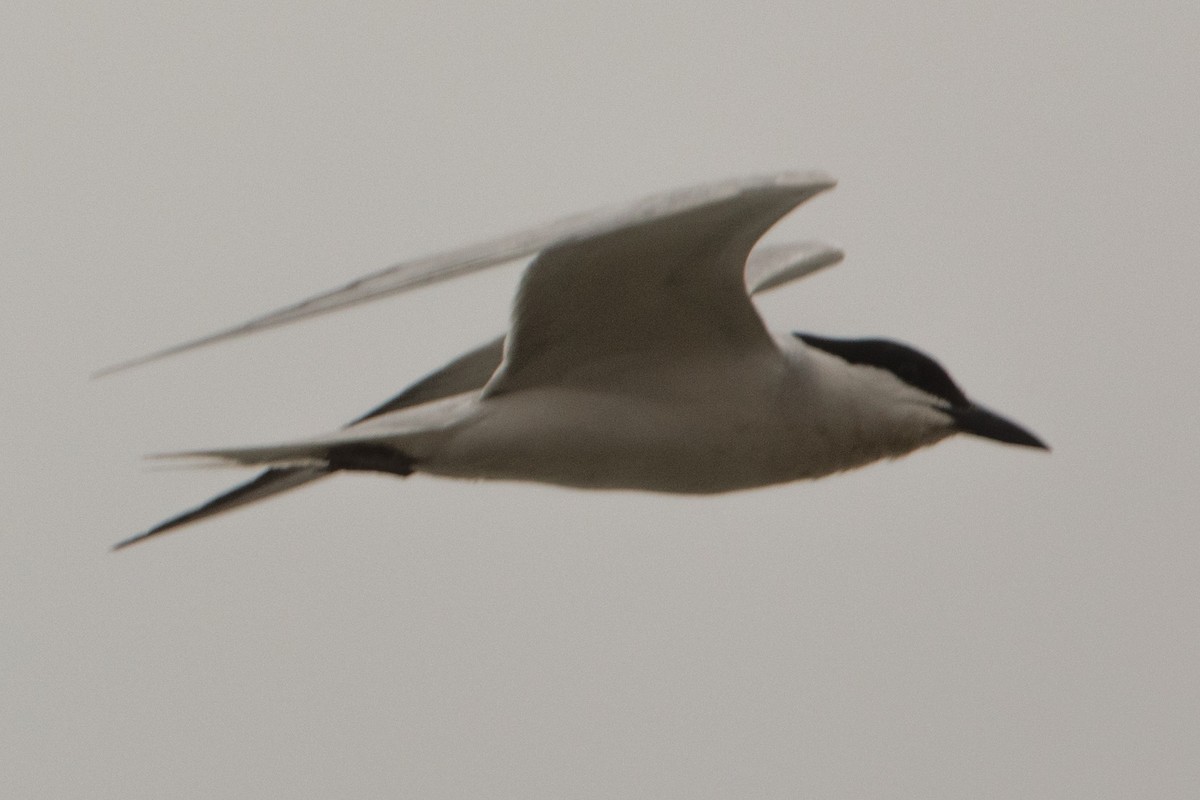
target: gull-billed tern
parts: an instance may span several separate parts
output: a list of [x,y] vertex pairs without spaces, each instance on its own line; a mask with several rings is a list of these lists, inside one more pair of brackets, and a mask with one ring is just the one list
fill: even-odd
[[470,248],[405,262],[228,330],[113,367],[108,371],[530,256],[516,296],[508,333],[466,354],[334,433],[272,445],[205,450],[177,455],[268,467],[256,478],[119,544],[118,548],[217,513],[266,498],[339,471],[375,471],[404,476],[417,472],[462,478],[533,481],[582,488],[711,494],[818,477],[904,454],[962,432],[1016,445],[1046,448],[1032,433],[970,400],[935,360],[909,346],[885,339],[832,339],[804,333],[769,333],[750,296],[841,261],[842,252],[815,242],[754,247],[765,232],[797,206],[836,183],[820,173],[786,173],[707,185],[651,197],[624,208],[581,215]]

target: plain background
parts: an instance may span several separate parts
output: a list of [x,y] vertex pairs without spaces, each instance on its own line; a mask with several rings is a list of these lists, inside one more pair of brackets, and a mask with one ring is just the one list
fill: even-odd
[[[1196,296],[1200,295],[1200,15],[1194,2],[824,3],[99,3],[8,1],[0,12],[0,311],[4,469],[0,550],[0,794],[13,798],[415,797],[612,798],[1183,798],[1200,787],[1200,521]],[[825,238],[848,250],[845,264],[761,301],[772,326],[839,335],[889,335],[935,353],[971,395],[1027,425],[1055,446],[1052,455],[965,439],[833,479],[706,499],[364,476],[343,477],[116,555],[107,546],[246,477],[237,471],[162,471],[140,460],[150,451],[274,440],[332,429],[504,326],[519,265],[101,380],[87,375],[107,364],[242,320],[405,258],[676,186],[739,175],[810,167],[833,173],[841,185],[791,216],[772,236]]]

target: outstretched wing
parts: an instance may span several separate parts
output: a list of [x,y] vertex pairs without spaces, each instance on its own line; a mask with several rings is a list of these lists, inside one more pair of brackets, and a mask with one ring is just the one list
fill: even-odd
[[331,474],[329,469],[320,466],[308,467],[271,467],[251,480],[233,488],[195,508],[171,518],[146,531],[117,543],[112,549],[117,550],[190,523],[297,488]]
[[746,263],[745,276],[747,290],[753,295],[769,291],[843,261],[844,253],[839,249],[820,242],[807,241],[801,242],[760,245],[755,247]]
[[[579,245],[611,279],[620,275],[621,265],[610,262],[614,251],[603,246],[604,241],[620,243],[625,232],[631,237],[615,248],[641,257],[666,255],[648,267],[658,281],[687,279],[683,256],[690,252],[695,258],[692,278],[702,285],[683,296],[704,297],[732,273],[742,276],[728,298],[748,305],[747,294],[765,291],[842,260],[841,251],[818,243],[797,243],[759,247],[746,259],[752,245],[768,227],[805,199],[833,185],[833,181],[816,174],[795,174],[725,183],[653,197],[622,210],[582,215],[486,244],[402,264],[219,333],[108,368],[107,373],[207,344],[298,320],[546,251],[537,272],[552,275],[572,245]],[[390,437],[394,431],[366,432],[359,429],[285,446],[198,453],[242,464],[278,464],[246,483],[116,546],[123,547],[192,522],[293,489],[329,475],[329,467],[321,463],[321,455],[332,445]],[[397,409],[429,403],[483,387],[501,362],[505,337],[500,337],[467,353],[354,422],[350,427]],[[673,311],[680,328],[695,327],[696,316]],[[750,338],[762,327],[751,307]],[[526,316],[522,328],[529,335],[531,318]],[[528,280],[522,293],[523,303],[529,300]],[[736,343],[736,329],[727,328]],[[636,318],[626,309],[626,321]]]
[[[502,362],[505,339],[502,335],[465,353],[355,420],[351,425],[385,413],[429,402],[465,392],[482,389]],[[840,262],[845,255],[841,250],[818,242],[796,242],[758,246],[752,251],[745,267],[746,289],[753,295],[770,290]]]
[[589,373],[608,361],[634,356],[660,362],[701,353],[745,353],[774,346],[747,292],[745,269],[752,247],[771,226],[801,203],[835,184],[823,175],[800,173],[726,183],[671,195],[642,205],[620,225],[573,237],[544,250],[526,270],[516,299],[503,364],[486,391],[496,394],[544,384],[569,382],[573,374]]
[[657,218],[668,217],[722,197],[736,194],[748,188],[779,182],[806,180],[826,188],[833,185],[833,181],[814,173],[734,181],[655,196],[629,206],[577,215],[522,232],[469,247],[400,263],[330,291],[317,295],[228,329],[105,368],[95,375],[104,375],[209,344],[297,321],[531,256],[549,248],[644,224]]

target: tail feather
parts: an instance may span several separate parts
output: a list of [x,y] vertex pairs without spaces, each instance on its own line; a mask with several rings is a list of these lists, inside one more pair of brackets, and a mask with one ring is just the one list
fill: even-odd
[[332,472],[330,468],[313,466],[309,467],[274,467],[266,470],[253,479],[232,489],[193,509],[169,519],[146,531],[116,544],[112,549],[118,550],[165,532],[264,498],[291,490],[326,476]]
[[362,424],[296,442],[162,454],[157,458],[190,459],[203,463],[267,467],[257,477],[195,508],[115,545],[113,549],[119,549],[204,518],[293,489],[337,471],[370,471],[405,476],[412,474],[418,459],[411,453],[427,451],[432,442],[445,437],[448,430],[474,412],[477,395],[461,393],[443,396],[447,388],[482,379],[483,361],[499,354],[500,344],[499,340],[470,353],[461,368],[417,388],[437,398],[416,404],[401,419],[387,420],[385,412],[409,407],[412,396],[401,395],[365,417]]

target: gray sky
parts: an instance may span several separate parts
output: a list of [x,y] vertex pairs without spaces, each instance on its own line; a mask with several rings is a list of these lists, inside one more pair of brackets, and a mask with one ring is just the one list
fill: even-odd
[[[627,3],[97,4],[9,2],[0,13],[0,179],[5,267],[0,273],[5,461],[0,586],[0,793],[19,798],[405,797],[636,798],[1161,798],[1190,796],[1200,782],[1200,519],[1197,355],[1200,233],[1200,15],[1194,3],[773,3]],[[970,394],[1027,425],[1055,447],[1051,456],[967,439],[826,481],[702,499],[411,478],[343,477],[113,556],[107,546],[243,478],[238,471],[157,471],[140,460],[149,451],[274,440],[333,428],[505,325],[515,267],[89,383],[93,369],[241,320],[395,261],[658,190],[729,176],[791,168],[828,170],[841,184],[785,221],[777,235],[829,239],[848,250],[845,264],[761,301],[773,326],[841,335],[890,335],[935,353]]]

